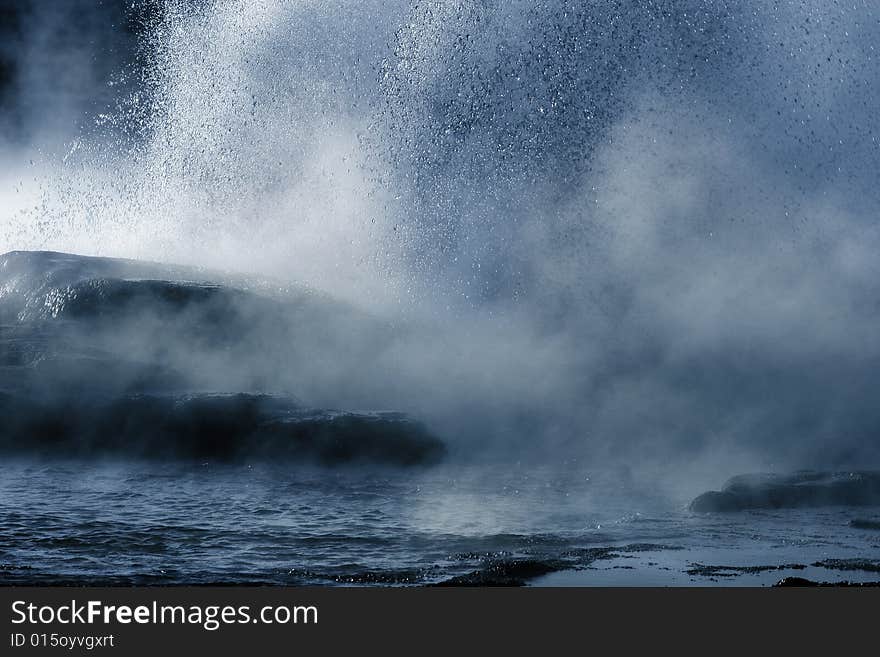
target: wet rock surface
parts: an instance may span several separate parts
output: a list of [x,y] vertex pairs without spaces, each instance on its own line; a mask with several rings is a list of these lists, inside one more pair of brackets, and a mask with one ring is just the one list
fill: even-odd
[[0,446],[0,453],[56,457],[121,456],[154,459],[203,459],[225,461],[256,459],[308,461],[327,465],[352,462],[409,465],[436,463],[446,448],[424,425],[403,413],[381,410],[341,410],[302,402],[289,391],[307,387],[330,389],[344,377],[336,364],[377,348],[384,336],[381,325],[346,305],[303,288],[269,289],[265,284],[161,264],[49,252],[12,252],[0,256]]
[[774,587],[784,588],[793,587],[842,587],[871,588],[880,587],[880,581],[872,582],[853,582],[849,581],[827,582],[820,582],[798,577],[786,577],[774,584]]
[[834,506],[838,505],[855,506],[880,505],[880,471],[815,472],[805,471],[792,474],[757,474],[741,475],[730,479],[720,491],[711,491],[704,493],[693,500],[688,508],[697,512],[729,512],[753,509],[771,509]]
[[850,521],[850,526],[857,529],[871,530],[875,530],[880,531],[880,520],[860,519],[854,519]]

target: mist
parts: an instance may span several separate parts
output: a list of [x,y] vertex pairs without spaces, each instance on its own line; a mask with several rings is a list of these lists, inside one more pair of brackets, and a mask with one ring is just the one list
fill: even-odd
[[[715,479],[749,469],[831,468],[878,463],[879,262],[878,167],[878,13],[871,3],[762,2],[359,2],[240,0],[194,3],[169,1],[78,6],[79,34],[49,39],[69,15],[55,3],[32,2],[4,50],[4,99],[0,251],[41,249],[155,261],[199,268],[200,276],[290,295],[290,286],[321,299],[319,311],[277,315],[245,304],[231,311],[245,317],[233,355],[215,359],[191,348],[199,323],[168,331],[140,318],[106,335],[106,350],[172,366],[196,389],[287,391],[311,404],[344,408],[394,408],[419,416],[461,458],[622,466],[672,479]],[[125,41],[107,25],[128,24]]]

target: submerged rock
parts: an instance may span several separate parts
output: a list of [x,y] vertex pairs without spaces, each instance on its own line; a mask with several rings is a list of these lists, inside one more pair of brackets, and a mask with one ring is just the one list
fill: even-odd
[[404,465],[435,462],[445,448],[422,424],[401,413],[385,411],[343,411],[300,402],[287,391],[302,390],[323,400],[350,399],[371,386],[370,354],[379,351],[388,333],[378,321],[347,305],[304,288],[270,286],[208,274],[198,270],[126,260],[77,256],[51,252],[14,252],[0,256],[0,452],[58,456],[121,455],[154,458],[238,459],[253,458],[308,460],[326,464],[359,461]]
[[354,462],[372,462],[399,465],[411,465],[436,462],[443,456],[444,446],[419,423],[402,414],[391,412],[347,412],[307,408],[288,398],[246,394],[133,395],[108,398],[33,400],[0,393],[0,414],[6,421],[0,432],[0,452],[49,456],[130,456],[154,459],[206,459],[224,461],[260,458],[318,462],[327,465]]
[[880,471],[824,472],[803,471],[788,475],[770,474],[757,474],[741,475],[730,479],[720,491],[711,491],[704,493],[693,500],[688,508],[698,512],[725,512],[752,509],[769,509],[841,505],[852,506],[880,505]]
[[519,587],[526,585],[527,581],[545,575],[562,570],[570,566],[566,561],[551,559],[523,558],[519,559],[500,559],[489,562],[482,569],[458,576],[431,585],[441,587],[477,586],[484,587]]
[[880,587],[880,581],[870,582],[855,582],[849,581],[827,582],[819,582],[799,577],[784,577],[772,586],[781,588],[794,587],[842,587],[865,588],[873,588]]
[[880,560],[859,558],[853,558],[849,559],[827,559],[814,563],[813,566],[834,570],[847,571],[860,571],[880,573]]
[[858,519],[854,519],[850,521],[850,526],[857,529],[870,530],[876,530],[880,531],[880,520]]
[[695,575],[715,578],[716,577],[734,577],[745,574],[757,574],[770,571],[793,570],[805,570],[807,565],[794,563],[775,565],[733,566],[721,565],[707,565],[693,562],[685,572],[690,575]]

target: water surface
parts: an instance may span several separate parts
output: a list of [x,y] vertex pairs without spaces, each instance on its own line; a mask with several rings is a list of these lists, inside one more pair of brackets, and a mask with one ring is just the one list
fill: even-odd
[[0,465],[0,582],[7,584],[134,584],[423,585],[453,581],[478,584],[637,585],[768,584],[790,574],[826,581],[880,579],[880,532],[851,526],[851,520],[880,517],[880,509],[835,507],[826,509],[761,511],[723,514],[695,514],[686,510],[686,501],[671,499],[652,486],[575,467],[564,468],[458,464],[410,471],[356,468],[330,469],[265,465],[45,462],[14,460]]

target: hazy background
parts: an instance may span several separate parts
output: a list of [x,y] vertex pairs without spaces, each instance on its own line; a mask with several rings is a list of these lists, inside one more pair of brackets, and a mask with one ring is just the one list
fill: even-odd
[[338,399],[326,387],[312,396],[324,403],[380,405],[416,412],[463,452],[484,457],[621,464],[678,478],[714,479],[743,470],[865,466],[878,464],[879,270],[879,10],[870,2],[797,1],[427,2],[233,0],[217,2],[5,2],[0,3],[0,145],[0,250],[44,248],[202,265],[304,283],[356,305],[400,330],[381,350],[340,356]]

